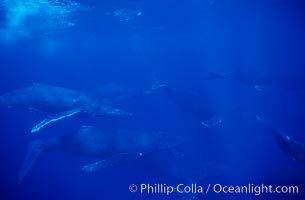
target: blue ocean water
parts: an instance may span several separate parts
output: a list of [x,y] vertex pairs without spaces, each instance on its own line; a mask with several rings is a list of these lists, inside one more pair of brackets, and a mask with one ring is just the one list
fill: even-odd
[[[0,157],[1,161],[0,180],[1,186],[0,199],[60,199],[90,199],[94,200],[111,199],[305,199],[304,164],[297,158],[293,159],[297,153],[305,161],[305,138],[304,133],[305,93],[305,23],[304,19],[305,3],[299,0],[267,0],[263,1],[215,0],[164,1],[132,0],[0,0],[0,95],[40,84],[72,89],[89,95],[94,99],[114,106],[132,115],[108,116],[85,115],[68,117],[50,124],[33,134],[30,129],[54,113],[41,111],[27,102],[21,109],[18,105],[0,105]],[[118,130],[141,131],[154,134],[166,133],[182,139],[182,143],[163,150],[158,149],[145,156],[94,172],[84,172],[82,166],[105,159],[66,152],[61,149],[41,153],[22,181],[18,185],[18,175],[27,153],[28,145],[38,139],[45,141],[70,133],[77,133],[81,125],[94,126],[108,134],[115,134]],[[298,186],[298,193],[239,193],[228,193],[211,191],[216,184],[224,186],[257,186],[261,185],[282,186]],[[179,184],[203,186],[204,193],[180,193],[176,191],[169,195],[159,192],[129,192],[130,184],[136,184],[139,190],[142,184],[175,186]],[[281,149],[269,126],[286,134],[301,145],[299,149],[288,152]],[[268,128],[255,117],[261,116],[268,124]],[[34,98],[35,94],[29,90],[25,98]],[[57,98],[65,99],[70,97],[67,93]],[[206,194],[209,183],[212,189]],[[24,94],[17,93],[18,98]]]

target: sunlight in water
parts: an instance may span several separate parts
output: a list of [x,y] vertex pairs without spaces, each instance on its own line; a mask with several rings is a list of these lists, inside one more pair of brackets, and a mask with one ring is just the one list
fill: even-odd
[[75,25],[75,13],[81,8],[79,3],[67,0],[9,0],[1,2],[3,8],[6,16],[5,26],[1,31],[6,33],[4,35],[13,37],[17,35],[20,36],[20,35],[24,36],[30,34],[34,32],[42,32],[44,33],[50,30],[64,29],[71,27]]

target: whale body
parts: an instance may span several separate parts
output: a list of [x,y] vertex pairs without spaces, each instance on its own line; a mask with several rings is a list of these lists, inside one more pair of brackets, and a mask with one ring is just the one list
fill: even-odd
[[245,71],[240,68],[235,69],[237,70],[227,73],[220,73],[212,72],[207,75],[204,79],[207,80],[230,80],[237,81],[244,85],[248,85],[253,87],[256,91],[260,92],[264,90],[265,87],[270,86],[275,86],[283,88],[298,90],[304,90],[305,86],[305,78],[303,74],[304,73],[292,74],[269,73],[265,72],[249,72]]
[[100,160],[91,164],[85,165],[82,169],[88,172],[96,171],[101,169],[106,168],[119,164],[123,164],[147,155],[156,152],[166,149],[172,148],[178,145],[181,141],[174,137],[172,137],[165,133],[161,132],[153,133],[147,132],[125,131],[118,131],[113,133],[105,132],[97,128],[90,126],[82,126],[76,133],[70,133],[48,140],[50,141],[43,142],[39,140],[34,141],[29,145],[27,154],[19,174],[19,183],[21,182],[41,152],[55,151],[70,152],[75,154],[97,158]]
[[0,96],[0,104],[5,105],[9,107],[13,107],[25,109],[30,111],[47,113],[52,115],[49,118],[45,119],[34,127],[32,130],[33,133],[38,131],[43,127],[53,122],[78,114],[82,114],[94,116],[109,115],[123,115],[127,114],[119,109],[112,106],[103,102],[97,100],[79,91],[67,88],[47,85],[37,84],[33,84],[32,86],[28,87],[4,94]]
[[224,119],[221,115],[215,115],[215,114],[211,109],[208,104],[209,103],[202,98],[201,98],[199,94],[195,92],[185,91],[179,90],[175,88],[165,84],[161,84],[157,82],[150,88],[150,92],[161,90],[165,93],[166,97],[174,104],[175,104],[178,109],[182,111],[182,112],[192,116],[200,120],[202,126],[209,127],[216,126],[222,123]]

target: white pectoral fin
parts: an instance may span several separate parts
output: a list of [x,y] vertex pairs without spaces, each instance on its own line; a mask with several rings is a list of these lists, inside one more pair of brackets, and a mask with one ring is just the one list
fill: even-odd
[[261,116],[256,114],[255,116],[257,120],[261,122],[266,123],[266,122],[262,116],[261,118]]
[[50,117],[45,119],[36,125],[32,128],[31,133],[34,133],[38,131],[42,128],[46,126],[51,123],[64,119],[68,117],[70,117],[77,114],[81,112],[81,110],[79,109],[74,109],[72,110],[67,111],[54,115],[50,116]]
[[94,172],[105,169],[128,163],[129,162],[135,159],[142,157],[144,155],[141,153],[132,154],[128,153],[121,153],[116,155],[115,155],[107,159],[102,160],[91,164],[86,165],[82,167],[82,170],[88,172]]
[[255,84],[254,89],[260,92],[264,90],[264,89],[263,85],[256,85]]
[[202,126],[209,127],[213,127],[218,125],[222,123],[223,123],[224,119],[222,116],[213,116],[213,117],[205,121],[203,121],[201,122]]

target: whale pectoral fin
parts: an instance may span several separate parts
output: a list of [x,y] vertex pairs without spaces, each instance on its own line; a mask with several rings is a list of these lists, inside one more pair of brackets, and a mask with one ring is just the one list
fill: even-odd
[[263,85],[254,85],[254,89],[260,92],[264,90],[264,89]]
[[139,158],[143,156],[143,154],[141,153],[132,154],[128,153],[121,153],[116,155],[115,155],[107,159],[102,160],[91,164],[86,165],[82,167],[82,170],[88,172],[95,172],[101,170],[107,169],[108,168],[113,167],[124,164],[128,163],[133,160]]
[[45,119],[36,125],[32,128],[31,133],[34,133],[38,131],[42,128],[51,123],[61,120],[65,118],[70,117],[79,113],[83,111],[80,109],[74,109],[72,110],[67,111],[54,115],[50,116],[50,117]]
[[205,121],[203,121],[201,122],[202,126],[208,127],[212,127],[216,126],[220,124],[224,121],[224,118],[221,116],[213,116],[213,117]]

